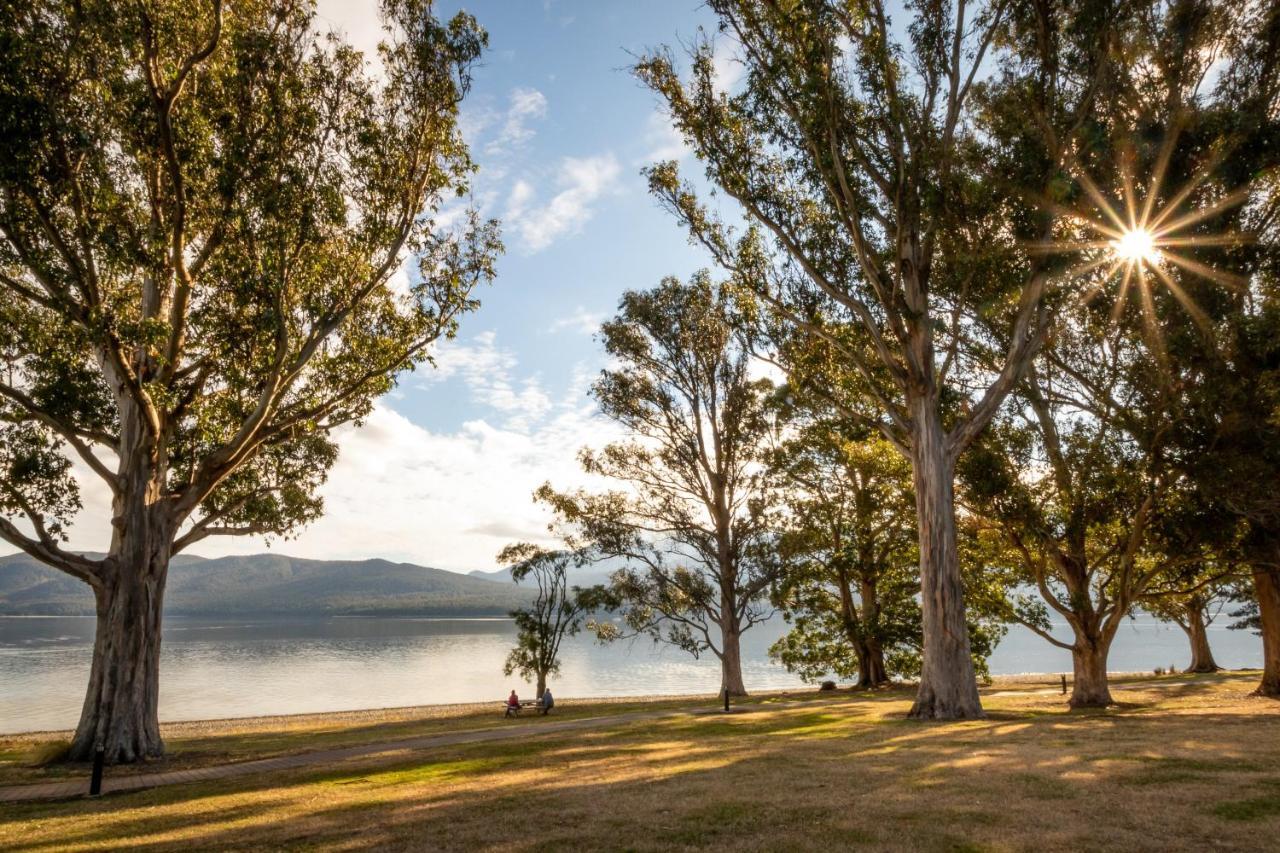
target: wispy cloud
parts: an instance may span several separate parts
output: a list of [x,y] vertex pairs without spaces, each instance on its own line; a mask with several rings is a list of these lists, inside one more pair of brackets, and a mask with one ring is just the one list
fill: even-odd
[[713,65],[713,84],[717,91],[723,94],[732,92],[744,76],[745,68],[744,64],[740,58],[738,50],[740,46],[736,40],[722,34],[715,40],[712,59]]
[[525,431],[549,413],[553,406],[551,398],[543,387],[539,375],[516,377],[517,358],[510,350],[499,347],[493,330],[476,334],[469,342],[447,341],[433,353],[434,368],[427,364],[419,370],[419,375],[428,385],[454,379],[464,383],[473,402],[491,409],[503,417],[503,428]]
[[605,195],[617,191],[620,167],[613,153],[585,158],[566,157],[561,161],[556,180],[559,190],[545,205],[534,204],[536,194],[531,184],[524,180],[517,180],[509,196],[505,218],[508,230],[518,234],[523,248],[531,254],[543,250],[560,237],[578,232],[595,214],[593,203]]
[[659,109],[652,112],[647,119],[643,142],[649,147],[641,161],[642,165],[671,160],[683,160],[692,153],[681,133],[675,126],[669,114],[665,110]]
[[486,153],[493,155],[504,153],[525,145],[535,136],[535,130],[528,125],[533,120],[545,118],[548,107],[548,100],[538,89],[518,87],[510,93],[509,102],[501,128],[496,137],[487,143],[485,147]]
[[596,333],[605,317],[603,313],[589,311],[579,304],[571,314],[556,319],[547,330],[552,333],[557,333],[568,330],[587,335],[591,335]]

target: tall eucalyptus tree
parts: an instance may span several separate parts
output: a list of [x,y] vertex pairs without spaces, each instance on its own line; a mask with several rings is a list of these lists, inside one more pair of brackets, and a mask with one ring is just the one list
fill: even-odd
[[[88,690],[70,754],[82,760],[101,748],[108,762],[132,761],[162,754],[157,712],[162,605],[170,557],[211,535],[282,534],[321,514],[317,489],[337,455],[330,431],[366,417],[397,374],[424,360],[433,341],[452,335],[459,315],[474,308],[473,286],[492,276],[497,228],[474,217],[456,233],[438,233],[431,221],[442,200],[464,190],[473,166],[456,125],[457,110],[487,36],[466,13],[440,22],[429,0],[382,0],[388,34],[377,69],[339,39],[317,35],[314,5],[306,0],[83,2],[25,0],[0,4],[0,139],[0,291],[0,538],[86,583],[96,596],[98,624]],[[103,483],[111,498],[110,548],[99,558],[73,552],[62,543],[80,502],[73,465]],[[419,260],[410,284],[397,285],[394,276],[411,254]]]
[[[860,374],[877,403],[869,422],[910,460],[914,478],[924,633],[923,669],[913,717],[951,719],[982,716],[970,651],[957,546],[953,480],[956,463],[1017,383],[1047,332],[1059,263],[1048,253],[1031,250],[1052,241],[1060,220],[1051,206],[1038,203],[1068,189],[1079,153],[1089,147],[1095,100],[1106,87],[1126,4],[1111,1],[1022,3],[931,0],[907,5],[896,22],[882,0],[709,0],[725,37],[735,46],[746,73],[739,91],[722,91],[711,41],[693,46],[691,74],[683,80],[673,53],[661,49],[641,58],[634,71],[662,98],[716,188],[737,202],[750,227],[738,234],[710,210],[670,162],[650,169],[651,189],[745,290],[801,330],[834,346],[847,372]],[[833,404],[858,411],[832,388]]]
[[741,634],[771,615],[767,594],[780,575],[771,511],[777,499],[765,466],[774,431],[766,396],[771,383],[751,377],[751,357],[742,340],[732,292],[702,272],[686,284],[671,278],[652,290],[624,294],[618,315],[601,327],[605,349],[617,364],[603,371],[591,390],[603,413],[624,428],[628,436],[599,450],[584,449],[580,457],[586,472],[613,482],[611,490],[558,492],[547,483],[535,495],[557,512],[557,528],[571,547],[592,557],[624,564],[612,577],[611,593],[620,599],[621,624],[600,621],[595,627],[602,638],[644,634],[696,654],[710,651],[721,661],[721,691],[743,696]]

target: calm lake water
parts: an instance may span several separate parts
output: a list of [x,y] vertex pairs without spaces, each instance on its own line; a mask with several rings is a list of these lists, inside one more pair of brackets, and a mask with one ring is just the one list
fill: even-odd
[[[512,687],[531,697],[532,687],[502,675],[502,665],[515,635],[513,624],[505,619],[338,618],[278,621],[168,619],[165,626],[160,705],[160,719],[169,721],[504,699]],[[75,727],[90,665],[93,618],[0,618],[0,733]],[[718,664],[712,657],[696,661],[679,651],[643,642],[602,646],[582,635],[566,641],[562,652],[563,672],[551,682],[559,697],[716,692],[719,682]],[[1142,618],[1123,626],[1110,659],[1113,670],[1148,670],[1158,666],[1185,665],[1188,657],[1186,639],[1179,629]],[[1022,629],[1012,629],[990,662],[994,674],[1069,671],[1069,655]],[[767,648],[786,628],[779,618],[744,634],[744,677],[749,690],[801,688],[800,680],[767,659]],[[1228,668],[1261,666],[1260,640],[1251,634],[1212,626],[1211,639],[1219,664]]]

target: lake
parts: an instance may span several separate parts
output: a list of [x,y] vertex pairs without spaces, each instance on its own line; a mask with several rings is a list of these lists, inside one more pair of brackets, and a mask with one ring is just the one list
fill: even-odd
[[[502,665],[516,632],[508,619],[324,618],[297,620],[205,620],[174,617],[165,623],[160,702],[160,718],[166,721],[326,711],[504,699],[512,687],[532,697],[532,686],[502,675]],[[0,733],[73,728],[77,720],[89,670],[94,623],[92,617],[0,617]],[[582,634],[566,641],[562,652],[563,672],[550,681],[559,698],[716,692],[720,670],[713,656],[698,661],[672,648],[654,646],[646,641],[601,646]],[[1112,670],[1133,671],[1187,664],[1187,641],[1180,629],[1142,617],[1123,626],[1110,656]],[[1070,656],[1021,628],[1012,629],[990,660],[994,674],[1069,671]],[[748,691],[802,688],[802,681],[767,659],[767,648],[786,628],[779,618],[744,634],[744,676]],[[1209,631],[1219,665],[1230,668],[1261,666],[1261,645],[1257,636],[1215,625]]]

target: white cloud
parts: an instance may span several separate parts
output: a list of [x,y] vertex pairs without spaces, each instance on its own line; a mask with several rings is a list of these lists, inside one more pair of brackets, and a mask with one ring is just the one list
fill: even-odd
[[724,94],[731,92],[744,75],[745,67],[738,54],[738,43],[727,36],[721,35],[715,42],[713,49],[713,84],[717,92]]
[[[442,347],[437,375],[466,380],[500,415],[522,407],[520,389],[535,388],[537,415],[496,424],[481,416],[452,431],[434,431],[414,423],[380,401],[361,427],[345,426],[333,434],[341,452],[322,490],[326,514],[292,539],[267,543],[259,537],[212,537],[197,544],[192,551],[203,556],[259,553],[268,549],[298,557],[321,559],[361,559],[377,557],[460,571],[494,568],[497,551],[514,540],[531,540],[551,544],[546,527],[552,515],[531,499],[532,491],[548,480],[559,489],[601,484],[581,471],[576,454],[583,445],[600,446],[621,436],[616,425],[599,417],[585,393],[594,371],[583,364],[572,370],[570,386],[558,401],[551,402],[532,379],[518,377],[515,357],[498,347],[490,332],[467,344]],[[104,551],[110,538],[110,493],[88,471],[76,470],[86,504],[72,532],[70,548]]]
[[617,191],[620,166],[612,153],[586,158],[564,157],[558,170],[557,183],[561,190],[543,206],[530,205],[536,193],[527,181],[517,181],[509,197],[505,218],[508,229],[518,234],[525,250],[531,253],[540,251],[562,236],[577,233],[594,215],[593,203],[603,195]]
[[315,29],[322,34],[332,32],[340,36],[354,48],[362,52],[371,73],[379,77],[384,69],[377,51],[378,43],[386,37],[379,14],[378,5],[372,0],[318,0],[316,10]]
[[692,153],[683,136],[673,123],[669,114],[665,110],[659,109],[651,113],[647,119],[644,140],[649,149],[642,159],[642,164],[646,165],[657,162],[684,159]]
[[[344,428],[337,436],[341,454],[323,490],[326,508],[324,517],[309,527],[298,540],[274,544],[274,550],[302,557],[349,560],[375,556],[462,571],[493,568],[496,554],[507,543],[522,539],[546,542],[549,512],[532,501],[531,492],[547,479],[561,489],[587,482],[575,458],[579,445],[605,441],[609,426],[592,418],[588,409],[566,406],[540,427],[526,432],[496,427],[483,420],[469,421],[456,432],[432,432],[379,404],[361,428]],[[259,540],[209,540],[194,549],[205,556],[263,551]]]
[[788,381],[788,377],[785,371],[775,363],[758,357],[752,357],[748,364],[748,376],[753,382],[762,379],[766,379],[779,387]]
[[570,315],[563,316],[555,320],[548,329],[549,332],[554,333],[570,330],[587,335],[592,335],[599,331],[600,326],[606,316],[602,313],[589,311],[579,304]]
[[534,196],[535,192],[531,184],[522,179],[518,179],[513,186],[507,203],[507,218],[513,220],[519,220],[524,214],[527,206]]
[[497,136],[486,145],[485,152],[492,155],[501,154],[525,145],[534,137],[535,132],[529,125],[529,121],[546,117],[548,103],[546,97],[534,88],[516,87],[509,96],[509,104],[502,127]]
[[484,96],[474,96],[464,101],[458,116],[458,127],[468,145],[474,147],[478,138],[496,124],[502,117],[502,113],[491,106],[491,99]]
[[468,343],[449,341],[442,344],[433,355],[436,366],[425,365],[418,374],[429,385],[456,378],[465,384],[473,402],[489,407],[504,417],[503,426],[508,429],[525,430],[548,414],[554,405],[537,375],[516,378],[517,359],[511,351],[498,347],[495,332],[487,331],[478,334]]

